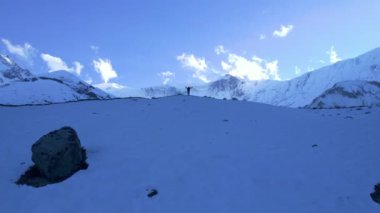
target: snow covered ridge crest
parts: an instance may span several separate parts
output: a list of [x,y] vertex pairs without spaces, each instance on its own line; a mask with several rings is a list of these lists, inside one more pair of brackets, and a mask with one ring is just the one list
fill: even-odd
[[100,89],[93,87],[93,86],[82,81],[72,74],[65,71],[57,71],[40,75],[33,75],[29,70],[21,68],[7,56],[0,55],[0,104],[5,105],[19,105],[42,104],[59,103],[68,102],[91,99],[109,99],[113,97]]
[[357,107],[367,107],[380,106],[380,82],[374,81],[344,81],[336,84],[331,88],[327,90],[321,95],[314,99],[312,103],[306,106],[306,108],[320,109],[323,108],[334,108]]
[[[323,67],[290,80],[284,81],[264,80],[266,81],[250,81],[227,75],[216,81],[200,86],[195,86],[192,90],[192,95],[201,96],[206,96],[223,99],[236,99],[264,103],[278,106],[297,107],[303,107],[310,104],[315,98],[319,96],[328,89],[332,88],[338,82],[358,80],[365,81],[376,81],[380,82],[380,47],[354,58],[342,61],[329,66]],[[156,87],[142,89],[141,96],[150,98],[153,97],[160,97],[179,92],[184,94],[184,88],[176,88],[165,86],[160,88]],[[127,90],[125,97],[130,96]],[[154,94],[151,90],[155,90]]]

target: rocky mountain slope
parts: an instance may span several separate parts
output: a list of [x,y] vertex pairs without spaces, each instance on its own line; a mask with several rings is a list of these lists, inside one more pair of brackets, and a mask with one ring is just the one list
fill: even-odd
[[308,108],[333,108],[356,107],[365,107],[380,106],[380,82],[370,81],[346,81],[335,84],[332,88],[327,90],[321,95],[314,99],[311,104],[306,107]]
[[0,86],[3,86],[9,84],[9,82],[16,81],[22,81],[24,82],[36,80],[36,78],[32,75],[30,71],[22,68],[12,61],[8,56],[4,56],[0,54]]
[[112,96],[82,81],[72,74],[65,71],[58,71],[41,75],[34,75],[28,70],[24,69],[19,66],[8,57],[6,56],[0,55],[0,104],[5,105],[43,104],[53,103],[57,103],[90,99],[110,99]]

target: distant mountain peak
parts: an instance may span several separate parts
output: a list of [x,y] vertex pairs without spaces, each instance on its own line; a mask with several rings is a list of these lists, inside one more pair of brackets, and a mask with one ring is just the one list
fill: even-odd
[[2,55],[0,53],[0,85],[3,84],[7,83],[11,81],[29,81],[33,79],[34,77],[30,71],[26,69],[24,69],[19,66],[8,56]]
[[66,71],[58,71],[37,76],[32,74],[29,70],[21,68],[12,60],[8,56],[0,55],[0,91],[2,95],[1,97],[0,104],[18,105],[27,104],[37,104],[56,103],[89,99],[108,99],[113,97],[102,90],[93,87],[93,86],[82,81],[76,76]]
[[229,74],[227,74],[220,79],[210,83],[210,87],[216,89],[224,89],[222,90],[229,89],[235,89],[240,84],[244,84],[244,80],[241,79],[236,77]]
[[224,79],[239,79],[239,78],[234,76],[230,74],[226,74],[221,78]]

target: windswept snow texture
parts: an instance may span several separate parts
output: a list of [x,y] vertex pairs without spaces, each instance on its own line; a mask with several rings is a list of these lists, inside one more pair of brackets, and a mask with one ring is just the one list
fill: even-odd
[[[299,77],[286,81],[275,81],[271,80],[261,81],[249,81],[244,79],[240,79],[230,75],[227,75],[216,81],[200,86],[193,87],[192,94],[198,96],[207,96],[222,99],[230,99],[235,98],[241,100],[246,100],[280,106],[295,107],[302,107],[310,103],[323,92],[332,87],[339,82],[352,80],[373,81],[380,81],[380,47],[355,58],[339,62],[305,74]],[[141,97],[161,97],[173,94],[174,88],[166,86],[158,89],[158,87],[142,89]],[[128,97],[130,91],[126,90],[123,96]],[[184,88],[178,88],[177,90],[184,93]],[[151,90],[157,91],[153,94]]]
[[108,94],[82,81],[72,74],[65,71],[58,71],[38,76],[33,75],[29,70],[20,68],[17,64],[12,61],[8,57],[0,55],[0,104],[5,105],[14,105],[37,104],[58,103],[90,99],[108,99],[112,97]]
[[[360,212],[371,213],[380,212],[380,205],[372,201],[369,195],[376,183],[380,182],[379,128],[380,112],[378,108],[359,110],[351,109],[329,110],[313,110],[285,108],[247,102],[229,101],[183,96],[176,96],[160,99],[123,99],[103,101],[89,101],[56,105],[11,107],[0,107],[0,169],[0,212],[24,213],[45,212],[99,212],[178,213],[211,212],[226,213],[275,212],[310,213],[333,212],[356,213]],[[88,151],[89,168],[79,172],[63,182],[40,188],[14,185],[14,181],[32,164],[30,147],[40,136],[63,126],[71,126],[76,129],[83,145]],[[153,188],[159,193],[150,199],[147,195]]]
[[335,84],[331,89],[329,89],[320,96],[315,99],[307,108],[333,108],[356,107],[367,107],[380,106],[380,82],[356,81],[348,81]]

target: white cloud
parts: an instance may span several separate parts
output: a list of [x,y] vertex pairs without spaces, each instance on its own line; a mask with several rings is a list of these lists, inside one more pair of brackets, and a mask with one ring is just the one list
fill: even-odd
[[126,88],[126,86],[116,83],[112,82],[109,82],[105,83],[95,84],[94,86],[103,90],[118,90]]
[[205,76],[208,67],[204,58],[198,58],[193,55],[194,54],[189,54],[183,53],[182,55],[178,56],[177,55],[177,60],[181,62],[183,67],[191,69],[193,72],[193,77],[198,79],[206,83],[210,82],[206,76],[206,74]]
[[108,83],[109,80],[118,76],[116,71],[113,69],[111,61],[108,59],[104,59],[100,58],[97,60],[93,60],[93,64],[94,68],[101,76],[104,82],[104,83]]
[[75,73],[79,76],[80,75],[82,70],[84,67],[80,62],[76,61],[74,61],[74,69]]
[[280,80],[278,72],[279,71],[278,66],[278,60],[268,62],[256,56],[251,59],[246,58],[235,54],[230,53],[228,56],[228,62],[222,61],[222,68],[230,75],[244,79],[252,80],[266,80],[270,79],[275,80]]
[[335,63],[339,61],[341,61],[341,60],[338,56],[337,51],[336,53],[335,48],[333,45],[327,53],[329,55],[330,59],[330,63]]
[[183,66],[189,68],[199,71],[204,71],[207,69],[207,65],[204,58],[198,58],[193,55],[194,54],[189,54],[183,53],[182,55],[178,56],[177,55],[177,60],[181,62]]
[[98,53],[99,51],[99,47],[95,45],[91,45],[90,47],[93,52]]
[[42,53],[41,56],[42,59],[46,62],[49,69],[49,72],[51,72],[59,70],[69,70],[69,67],[67,65],[61,58],[53,56],[49,54]]
[[260,40],[265,40],[266,39],[266,35],[264,34],[260,34],[259,39]]
[[205,83],[209,83],[211,81],[205,76],[207,75],[193,75],[193,77],[197,78],[203,82]]
[[208,67],[204,58],[198,58],[192,54],[188,54],[184,53],[178,57],[177,55],[177,60],[182,63],[183,67],[191,69],[193,72],[193,77],[206,83],[210,82],[210,78],[212,79],[216,77],[218,78],[226,74],[229,74],[236,77],[253,81],[258,80],[281,80],[279,73],[279,61],[277,60],[269,61],[256,56],[249,58],[235,54],[225,50],[224,46],[218,45],[215,49],[216,54],[222,54],[227,57],[220,62],[221,70],[217,70],[212,67]]
[[217,55],[225,54],[227,52],[224,47],[223,45],[220,45],[216,46],[214,50]]
[[253,56],[252,59],[254,61],[259,62],[257,63],[262,63],[263,61],[264,60],[256,56]]
[[296,75],[300,75],[302,72],[300,68],[301,67],[295,66],[295,73]]
[[53,56],[49,54],[43,53],[42,52],[41,57],[47,64],[49,70],[47,71],[52,72],[62,70],[74,73],[78,75],[79,76],[84,66],[79,62],[77,61],[74,62],[74,66],[72,67],[68,67],[68,66],[61,58],[54,56]]
[[221,64],[222,69],[224,70],[228,70],[232,68],[232,66],[224,61],[222,61]]
[[168,84],[172,79],[175,75],[175,74],[169,71],[165,71],[167,72],[163,72],[159,73],[159,76],[162,78],[163,82],[164,85]]
[[280,38],[285,37],[294,29],[294,26],[293,25],[289,25],[285,26],[281,25],[281,28],[279,30],[275,30],[273,33],[273,36],[276,37]]
[[276,80],[280,80],[280,78],[278,72],[279,71],[278,64],[278,60],[276,60],[269,62],[265,63],[265,67],[268,74],[269,79]]
[[24,45],[22,45],[12,44],[9,40],[5,39],[1,39],[1,40],[7,49],[10,53],[18,56],[26,60],[30,59],[30,57],[34,56],[37,50],[28,43],[24,43]]

